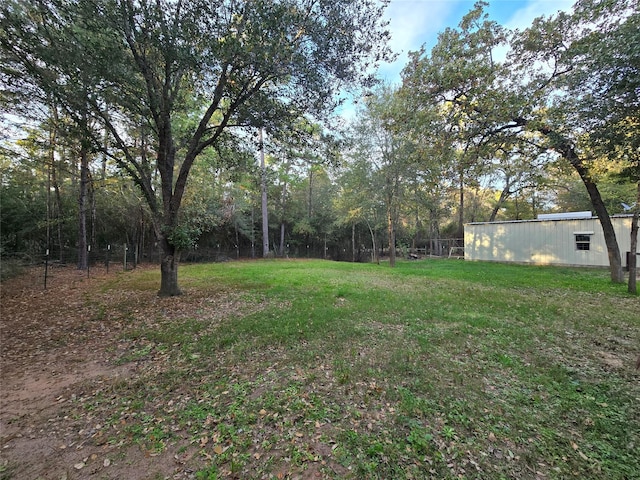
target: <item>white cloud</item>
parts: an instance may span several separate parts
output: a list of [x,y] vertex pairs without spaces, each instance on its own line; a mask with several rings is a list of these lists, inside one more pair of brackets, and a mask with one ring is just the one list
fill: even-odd
[[543,15],[548,16],[554,15],[559,11],[570,11],[576,0],[533,0],[525,4],[523,8],[517,9],[506,23],[505,21],[505,27],[512,29],[518,29],[522,30],[529,27],[534,19]]
[[386,16],[390,21],[390,27],[392,34],[390,45],[394,51],[406,53],[410,50],[416,50],[421,44],[424,38],[437,35],[446,25],[446,21],[456,3],[449,1],[431,1],[407,0],[392,0],[386,12]]
[[[517,29],[521,31],[531,26],[534,19],[544,15],[547,17],[554,15],[559,11],[571,11],[575,0],[533,0],[526,3],[523,2],[523,7],[518,9],[504,22],[503,26],[511,30]],[[500,61],[504,61],[509,50],[508,46],[504,45],[493,50],[494,58]],[[497,2],[495,5],[499,7],[502,2]]]
[[[436,43],[438,34],[448,27],[456,27],[462,18],[473,6],[475,0],[391,0],[384,15],[389,21],[389,29],[391,33],[390,48],[399,55],[393,63],[381,65],[377,74],[382,80],[392,83],[399,83],[401,71],[407,63],[409,52],[418,50],[424,43],[429,51]],[[542,15],[553,15],[559,10],[570,11],[575,0],[488,0],[490,4],[488,11],[490,17],[510,29],[523,29],[531,25],[533,19]],[[494,52],[496,58],[503,61],[508,47],[501,47]],[[350,101],[341,110],[345,116],[353,115],[354,109]]]
[[390,81],[397,81],[399,73],[406,63],[408,58],[408,52],[418,50],[426,40],[437,37],[438,32],[442,31],[447,26],[447,21],[452,11],[456,7],[457,1],[437,0],[392,0],[385,13],[385,17],[390,21],[389,28],[392,36],[389,44],[391,48],[398,56],[395,62],[382,66],[379,72],[381,77]]

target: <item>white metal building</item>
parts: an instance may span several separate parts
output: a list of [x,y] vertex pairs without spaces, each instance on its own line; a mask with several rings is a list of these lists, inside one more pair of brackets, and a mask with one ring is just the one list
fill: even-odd
[[[464,230],[464,259],[469,260],[479,260],[486,261],[587,266],[609,266],[609,261],[604,236],[599,220],[588,212],[574,212],[574,213],[542,215],[536,220],[472,223],[466,224]],[[624,266],[630,247],[631,215],[619,215],[611,217]]]

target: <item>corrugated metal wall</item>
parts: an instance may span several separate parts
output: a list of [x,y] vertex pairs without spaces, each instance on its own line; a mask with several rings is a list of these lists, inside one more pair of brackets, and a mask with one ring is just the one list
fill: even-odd
[[[542,220],[484,223],[471,223],[465,225],[464,245],[465,259],[470,260],[547,264],[597,266],[608,266],[609,262],[602,229],[597,218],[587,219]],[[631,217],[627,216],[611,217],[624,264],[626,252],[630,250],[630,235]],[[590,241],[589,250],[577,250],[575,233],[588,235]]]

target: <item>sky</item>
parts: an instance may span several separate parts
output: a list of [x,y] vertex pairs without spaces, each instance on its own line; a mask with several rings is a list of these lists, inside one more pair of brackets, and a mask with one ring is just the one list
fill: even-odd
[[[392,83],[398,81],[400,71],[407,61],[409,51],[416,51],[424,44],[429,51],[436,43],[438,34],[448,27],[456,28],[462,17],[472,9],[475,2],[468,0],[391,0],[385,15],[390,22],[389,28],[392,36],[390,45],[393,51],[399,53],[398,59],[391,65],[384,65],[378,73],[383,79]],[[534,18],[543,15],[551,15],[560,10],[569,11],[576,0],[489,0],[487,11],[489,18],[510,29],[518,28],[523,29],[529,26]]]
[[[408,59],[408,52],[418,50],[423,44],[428,52],[437,42],[438,34],[448,27],[456,28],[463,16],[473,8],[475,0],[391,0],[384,16],[390,21],[389,27],[391,34],[390,48],[399,55],[394,63],[382,65],[378,72],[378,77],[387,83],[396,84],[400,83],[400,73]],[[554,14],[560,10],[569,11],[576,0],[487,0],[489,4],[487,11],[489,18],[510,29],[523,29],[529,26],[533,19],[542,15],[548,16]],[[353,104],[347,103],[340,114],[344,117],[351,117],[353,113]]]

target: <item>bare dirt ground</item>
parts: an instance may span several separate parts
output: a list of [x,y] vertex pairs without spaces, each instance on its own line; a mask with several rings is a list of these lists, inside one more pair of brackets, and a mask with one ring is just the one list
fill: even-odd
[[168,451],[159,456],[153,456],[135,447],[109,444],[102,419],[95,417],[78,407],[82,402],[116,382],[136,376],[136,363],[120,365],[115,361],[123,349],[121,333],[127,327],[122,320],[101,318],[87,300],[89,291],[115,275],[112,271],[108,276],[104,269],[91,269],[91,278],[71,267],[56,267],[52,271],[45,291],[43,269],[34,269],[19,277],[1,283],[0,300],[0,479],[124,479],[193,478],[193,472],[185,469],[174,452]]

